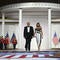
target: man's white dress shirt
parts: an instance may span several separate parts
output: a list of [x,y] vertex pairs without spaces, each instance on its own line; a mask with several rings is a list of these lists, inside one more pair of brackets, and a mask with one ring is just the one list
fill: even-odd
[[27,27],[27,31],[30,32],[30,27]]

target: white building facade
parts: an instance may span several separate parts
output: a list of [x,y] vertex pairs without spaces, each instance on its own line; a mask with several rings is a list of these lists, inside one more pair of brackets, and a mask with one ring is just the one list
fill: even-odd
[[[23,50],[24,52],[25,48],[25,40],[23,36],[24,27],[26,26],[26,22],[28,22],[29,21],[34,28],[35,29],[37,21],[38,22],[41,24],[43,32],[43,37],[41,45],[40,49],[41,47],[41,50],[50,50],[52,48],[60,48],[60,43],[57,44],[57,46],[54,45],[52,40],[55,32],[57,33],[57,36],[59,39],[60,35],[60,29],[59,31],[60,27],[60,4],[48,3],[33,3],[29,2],[31,3],[27,3],[13,4],[9,5],[2,7],[1,6],[0,12],[1,10],[1,14],[0,15],[1,15],[0,24],[0,35],[4,35],[2,36],[5,37],[5,35],[8,31],[9,35],[10,39],[11,39],[13,33],[15,33],[17,39],[18,45],[17,43],[17,47],[19,50]],[[31,51],[37,51],[37,49],[36,38],[34,37],[31,42]],[[11,45],[10,48],[12,47]]]

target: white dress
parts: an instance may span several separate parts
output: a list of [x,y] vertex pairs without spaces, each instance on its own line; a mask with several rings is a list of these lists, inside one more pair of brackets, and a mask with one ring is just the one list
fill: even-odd
[[41,37],[41,31],[36,29],[35,28],[35,33],[37,45],[38,47],[41,43],[41,39],[42,35]]

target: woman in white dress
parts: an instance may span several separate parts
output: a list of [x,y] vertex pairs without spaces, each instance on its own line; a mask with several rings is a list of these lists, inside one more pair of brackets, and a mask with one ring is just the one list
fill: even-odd
[[41,28],[40,23],[37,23],[36,25],[35,32],[36,42],[37,40],[38,51],[40,51],[40,47],[42,38],[43,33],[42,30],[42,26]]

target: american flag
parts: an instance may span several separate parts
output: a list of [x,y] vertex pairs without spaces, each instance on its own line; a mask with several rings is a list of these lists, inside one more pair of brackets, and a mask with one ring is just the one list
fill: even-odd
[[13,38],[16,38],[15,33],[13,33],[12,37],[10,42],[12,42]]
[[57,37],[56,31],[54,34],[53,41],[54,44],[57,45],[59,41]]
[[4,43],[9,44],[10,41],[8,32],[7,31],[5,38]]
[[5,38],[9,38],[9,35],[7,31]]
[[5,38],[9,40],[9,35],[7,31]]

